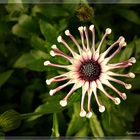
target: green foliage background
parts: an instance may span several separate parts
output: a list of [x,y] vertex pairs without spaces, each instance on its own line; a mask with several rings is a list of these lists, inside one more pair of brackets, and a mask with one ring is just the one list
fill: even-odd
[[[52,137],[67,136],[83,137],[88,136],[96,137],[111,136],[118,136],[131,137],[130,132],[139,132],[140,126],[139,120],[140,116],[140,65],[140,9],[138,4],[89,4],[86,0],[82,3],[76,0],[75,4],[68,4],[64,2],[57,4],[41,4],[37,3],[31,4],[7,4],[1,4],[0,7],[0,115],[0,136],[50,136]],[[76,38],[80,40],[80,37],[77,28],[82,25],[90,26],[89,25],[94,24],[96,29],[96,37],[97,43],[101,38],[105,29],[109,26],[113,31],[102,48],[102,51],[106,49],[109,45],[121,35],[125,37],[128,44],[111,62],[118,62],[129,58],[133,56],[137,59],[137,63],[130,68],[118,70],[116,71],[122,73],[133,72],[137,75],[135,79],[122,79],[125,81],[132,84],[133,88],[129,91],[116,84],[118,89],[127,93],[128,97],[126,101],[122,101],[119,106],[114,105],[108,98],[99,93],[99,97],[106,106],[106,111],[103,113],[99,113],[94,97],[92,99],[92,108],[94,113],[91,119],[81,118],[79,117],[80,107],[81,89],[78,90],[71,96],[67,107],[63,108],[59,105],[59,102],[70,89],[64,89],[54,96],[50,97],[49,92],[50,89],[58,86],[60,84],[53,84],[49,86],[45,85],[45,80],[55,75],[64,72],[60,69],[55,69],[51,67],[44,67],[43,62],[48,59],[54,62],[65,64],[67,63],[61,58],[54,58],[50,57],[49,53],[51,49],[51,45],[56,44],[65,52],[67,52],[62,45],[58,44],[56,40],[58,35],[64,35],[64,30],[69,29]],[[116,94],[111,89],[106,89],[111,93]],[[70,45],[74,48],[73,44]]]

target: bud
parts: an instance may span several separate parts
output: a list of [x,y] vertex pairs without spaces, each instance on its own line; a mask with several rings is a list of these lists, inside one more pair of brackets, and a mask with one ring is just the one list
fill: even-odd
[[91,21],[91,20],[93,16],[93,12],[94,14],[92,7],[88,6],[90,5],[85,4],[81,4],[77,7],[76,14],[80,21]]
[[10,109],[12,110],[9,110],[0,115],[0,126],[3,131],[6,132],[10,131],[14,129],[18,128],[21,122],[21,117],[19,113],[14,110]]

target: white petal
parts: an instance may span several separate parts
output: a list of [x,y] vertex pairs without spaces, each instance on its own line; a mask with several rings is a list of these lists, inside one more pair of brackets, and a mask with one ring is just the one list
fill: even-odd
[[103,74],[102,72],[99,78],[99,79],[101,82],[102,83],[106,83],[106,82],[109,78],[108,74],[104,72]]
[[57,41],[60,42],[62,41],[62,37],[60,36],[58,36]]
[[120,98],[116,97],[114,100],[115,104],[118,105],[119,105],[121,101]]
[[86,51],[83,51],[81,55],[83,56],[81,57],[85,60],[88,60],[88,56]]
[[50,54],[53,58],[55,55],[56,55],[54,51],[52,50],[51,49]]
[[67,105],[67,101],[65,100],[61,100],[60,103],[61,106],[64,107]]
[[49,93],[51,97],[56,91],[55,88],[54,90],[50,90]]
[[132,63],[136,63],[136,61],[135,57],[131,57],[130,60]]
[[125,93],[121,93],[123,94],[121,95],[124,101],[125,100],[127,99],[127,97]]
[[94,25],[90,25],[89,29],[92,31],[94,29]]
[[131,89],[132,87],[132,85],[130,84],[125,84],[125,88],[127,89]]
[[55,44],[50,47],[53,49],[57,49],[57,46]]
[[71,71],[67,73],[67,77],[70,79],[78,79],[79,77],[78,73],[77,72],[73,72]]
[[50,64],[50,61],[45,61],[44,64],[44,66],[46,66]]
[[46,82],[47,85],[50,85],[52,81],[52,79],[47,80],[49,79],[47,79]]
[[92,58],[92,54],[91,50],[88,50],[87,52],[86,50],[87,58],[90,59]]
[[105,111],[105,107],[103,106],[99,106],[99,110],[101,113]]
[[82,110],[79,115],[82,117],[85,117],[86,115],[86,111],[84,110]]
[[75,78],[73,82],[75,83],[75,88],[77,89],[83,86],[84,84],[84,80],[76,79]]
[[82,91],[83,93],[87,92],[87,91],[89,88],[89,82],[86,81],[82,87]]
[[82,56],[76,53],[74,55],[74,60],[78,61],[82,59]]
[[92,112],[88,112],[86,116],[87,118],[91,118],[92,116]]
[[135,78],[135,74],[131,72],[129,73],[128,73],[130,77],[131,78]]
[[111,34],[112,30],[109,28],[107,28],[106,31],[107,34]]
[[70,35],[70,31],[68,30],[66,30],[65,33],[68,37]]

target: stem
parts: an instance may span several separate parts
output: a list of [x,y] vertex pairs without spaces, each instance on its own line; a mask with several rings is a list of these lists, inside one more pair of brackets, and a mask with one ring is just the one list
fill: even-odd
[[92,111],[92,116],[89,121],[91,130],[94,136],[97,137],[104,137],[104,133],[102,129],[101,125],[98,119],[97,118],[96,114],[93,112]]
[[45,113],[34,112],[32,113],[21,114],[22,119],[25,119],[29,117],[34,116],[43,115],[47,113]]
[[60,137],[59,131],[59,127],[58,120],[57,113],[54,113],[53,116],[53,124],[52,133],[52,137],[55,136],[56,137]]

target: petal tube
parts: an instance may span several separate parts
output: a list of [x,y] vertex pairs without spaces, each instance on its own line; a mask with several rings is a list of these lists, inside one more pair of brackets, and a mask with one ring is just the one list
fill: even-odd
[[95,32],[94,25],[91,25],[89,28],[89,29],[92,33],[92,45],[91,50],[93,53],[94,55],[95,51],[95,48],[96,50],[95,45]]
[[68,37],[69,36],[74,43],[77,47],[80,54],[81,54],[81,48],[79,44],[75,38],[74,39],[73,34],[72,36],[69,30],[66,30],[65,33]]
[[100,102],[97,95],[97,89],[98,85],[94,82],[92,82],[91,85],[95,98],[97,103],[99,107],[99,112],[104,112],[105,110],[105,108]]

